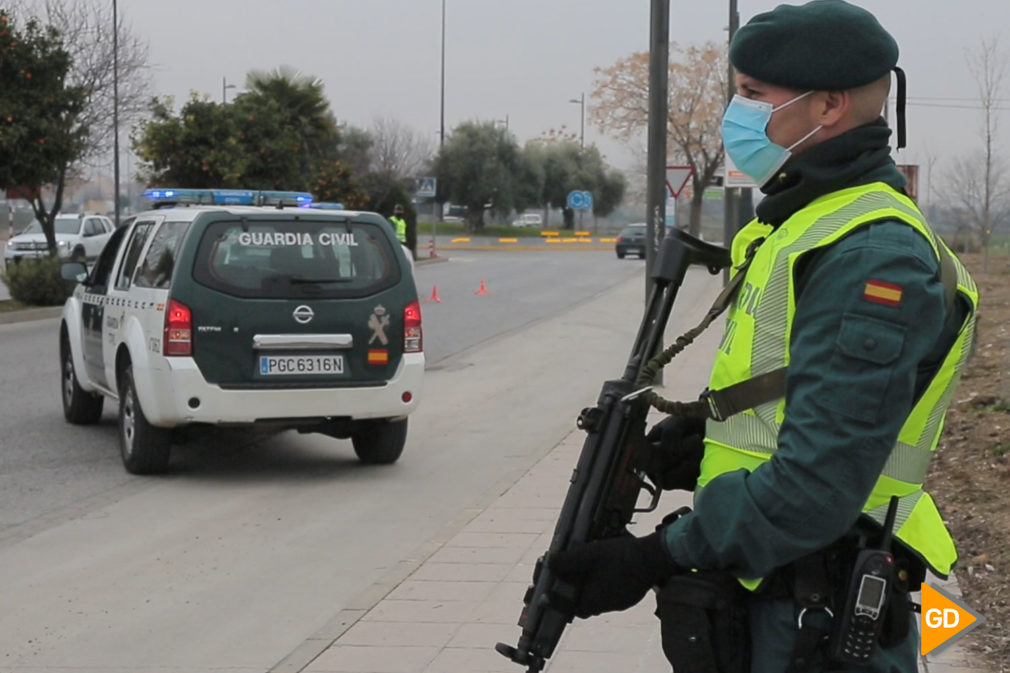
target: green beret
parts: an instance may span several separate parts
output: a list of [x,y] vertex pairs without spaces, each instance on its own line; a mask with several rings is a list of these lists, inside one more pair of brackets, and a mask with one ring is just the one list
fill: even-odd
[[770,84],[801,90],[841,91],[858,87],[877,80],[889,72],[898,62],[898,46],[894,39],[868,11],[841,0],[814,0],[801,6],[780,5],[773,10],[757,15],[735,33],[729,51],[730,61],[737,71]]

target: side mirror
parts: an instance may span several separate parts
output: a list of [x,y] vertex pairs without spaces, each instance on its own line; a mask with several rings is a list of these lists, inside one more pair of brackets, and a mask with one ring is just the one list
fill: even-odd
[[79,283],[83,283],[87,279],[88,275],[87,267],[82,262],[64,262],[60,268],[60,275],[63,280]]

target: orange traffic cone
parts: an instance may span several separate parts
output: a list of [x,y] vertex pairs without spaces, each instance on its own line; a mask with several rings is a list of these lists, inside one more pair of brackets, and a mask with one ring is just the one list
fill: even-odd
[[434,285],[430,298],[426,301],[436,303],[443,303],[439,296],[437,289],[437,285]]
[[477,295],[488,295],[490,294],[486,287],[484,279],[481,279],[479,289],[474,293]]

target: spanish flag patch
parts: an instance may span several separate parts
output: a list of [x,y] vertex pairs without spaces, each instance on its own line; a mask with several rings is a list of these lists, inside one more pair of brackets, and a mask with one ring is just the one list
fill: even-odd
[[369,349],[367,353],[367,362],[371,365],[383,365],[388,364],[389,359],[388,356],[388,351],[384,349]]
[[866,284],[863,297],[866,300],[890,306],[899,306],[902,295],[902,288],[894,284],[876,280],[869,280]]

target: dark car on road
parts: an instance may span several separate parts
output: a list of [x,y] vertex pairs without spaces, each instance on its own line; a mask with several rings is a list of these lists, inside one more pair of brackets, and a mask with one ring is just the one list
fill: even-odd
[[633,254],[643,259],[645,258],[645,247],[646,225],[645,223],[628,224],[620,233],[616,241],[615,248],[617,257],[622,259],[629,254]]
[[[626,255],[633,254],[644,260],[646,254],[645,250],[646,228],[646,223],[634,223],[628,225],[622,229],[616,240],[615,249],[617,257],[623,259]],[[667,224],[667,234],[673,227]]]

